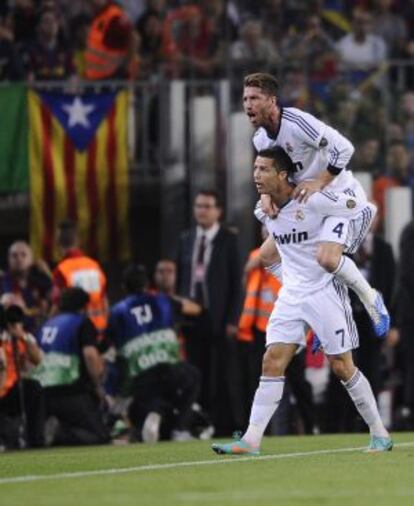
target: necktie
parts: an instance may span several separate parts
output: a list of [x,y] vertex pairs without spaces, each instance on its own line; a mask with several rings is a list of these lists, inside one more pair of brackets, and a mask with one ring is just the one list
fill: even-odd
[[195,294],[195,298],[197,302],[203,305],[205,303],[204,296],[204,289],[205,269],[204,258],[206,246],[206,239],[205,235],[202,235],[199,243],[196,260],[196,271]]

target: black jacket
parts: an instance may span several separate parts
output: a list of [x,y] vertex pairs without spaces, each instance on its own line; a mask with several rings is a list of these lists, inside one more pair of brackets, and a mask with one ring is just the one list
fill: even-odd
[[408,324],[414,324],[414,219],[403,230],[400,241],[400,249],[399,270],[397,284],[397,288],[394,306],[395,306],[396,320],[397,326]]

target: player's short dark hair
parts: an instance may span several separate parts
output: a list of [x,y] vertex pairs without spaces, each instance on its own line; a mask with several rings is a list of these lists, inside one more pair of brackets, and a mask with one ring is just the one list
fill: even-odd
[[266,73],[255,73],[247,75],[244,79],[244,87],[255,87],[259,88],[263,92],[271,96],[278,97],[279,85],[278,81],[273,75]]
[[89,301],[89,295],[86,291],[79,287],[73,287],[63,290],[61,295],[59,303],[59,307],[60,311],[65,312],[78,312],[84,309]]
[[285,171],[287,172],[288,176],[293,176],[295,171],[295,167],[293,162],[285,150],[279,146],[275,146],[277,147],[262,150],[257,153],[257,156],[273,160],[273,164],[275,168],[278,172]]
[[74,246],[76,242],[77,238],[77,226],[75,222],[69,219],[64,219],[66,220],[61,221],[58,226],[58,230],[57,241],[60,246],[64,248],[70,248]]
[[140,264],[131,264],[125,268],[122,274],[122,282],[125,289],[129,294],[142,293],[148,285],[148,276],[147,271],[145,266]]
[[206,189],[200,189],[196,194],[195,198],[196,198],[201,195],[201,196],[205,196],[214,198],[216,207],[221,208],[222,208],[222,200],[220,195],[218,191],[214,189],[210,189],[208,188]]

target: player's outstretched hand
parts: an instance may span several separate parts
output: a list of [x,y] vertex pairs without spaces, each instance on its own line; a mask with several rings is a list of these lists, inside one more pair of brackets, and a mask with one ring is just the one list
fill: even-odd
[[276,218],[279,212],[279,208],[273,203],[271,198],[270,195],[264,194],[263,193],[260,197],[262,211],[271,218]]
[[322,189],[322,184],[318,181],[303,181],[297,185],[295,189],[293,194],[293,198],[297,199],[301,202],[306,203],[308,199],[312,194],[317,192]]

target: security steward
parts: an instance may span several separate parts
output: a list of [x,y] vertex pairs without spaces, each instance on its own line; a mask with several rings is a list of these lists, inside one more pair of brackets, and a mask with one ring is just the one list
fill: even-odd
[[138,74],[140,61],[138,55],[139,38],[126,14],[117,3],[107,0],[90,0],[95,11],[95,15],[92,21],[87,37],[87,44],[85,56],[85,77],[89,80],[102,80],[128,77],[133,80]]

